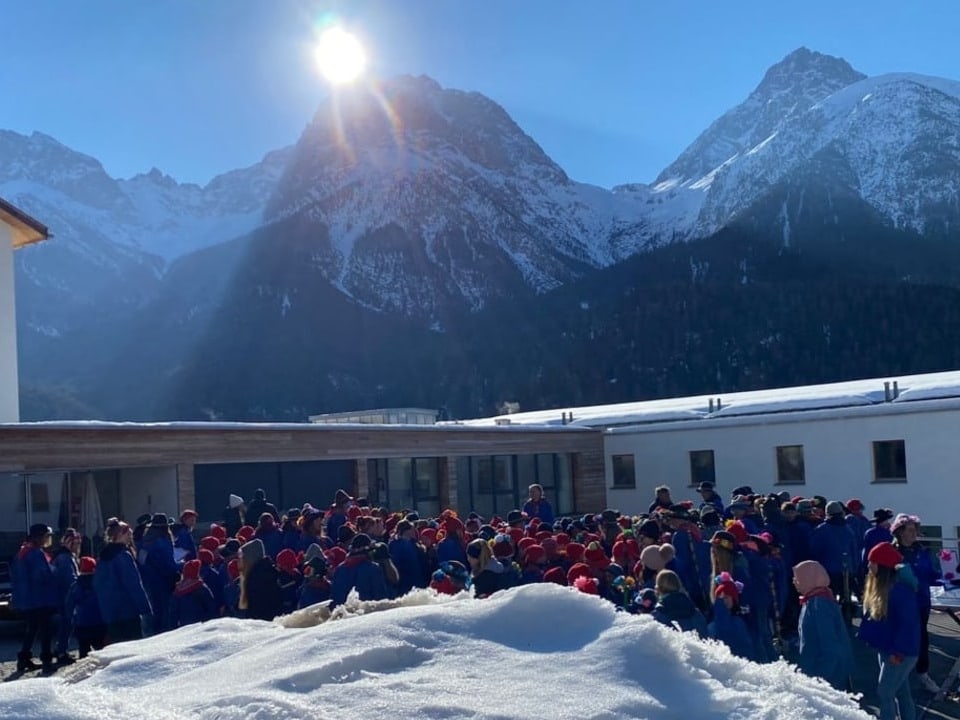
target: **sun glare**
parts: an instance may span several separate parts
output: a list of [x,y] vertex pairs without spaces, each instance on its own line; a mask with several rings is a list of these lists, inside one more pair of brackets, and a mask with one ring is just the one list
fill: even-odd
[[357,79],[365,71],[367,60],[366,53],[362,45],[354,35],[339,27],[332,27],[323,31],[319,38],[315,53],[316,60],[320,71],[331,84],[338,85],[350,83]]

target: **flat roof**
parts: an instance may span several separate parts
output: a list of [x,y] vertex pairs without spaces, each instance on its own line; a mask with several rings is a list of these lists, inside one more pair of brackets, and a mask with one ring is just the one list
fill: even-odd
[[410,414],[411,413],[424,416],[431,415],[435,416],[439,413],[437,409],[410,407],[396,407],[394,408],[384,408],[360,410],[318,414],[310,415],[308,419],[313,423],[333,419],[356,417],[364,417],[374,415],[384,415],[404,413]]
[[[868,379],[836,383],[672,398],[627,403],[526,412],[460,421],[461,425],[478,427],[502,424],[540,426],[565,425],[563,416],[567,416],[566,426],[582,426],[600,428],[730,417],[871,406],[933,399],[960,398],[960,371],[944,372]],[[886,382],[891,396],[887,397]]]
[[0,198],[0,221],[10,226],[13,232],[13,248],[18,248],[48,239],[50,235],[48,228],[37,220],[12,204]]

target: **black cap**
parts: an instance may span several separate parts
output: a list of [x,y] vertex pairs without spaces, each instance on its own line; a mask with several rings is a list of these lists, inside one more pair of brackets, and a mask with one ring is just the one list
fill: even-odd
[[150,520],[149,525],[151,527],[169,527],[176,523],[174,520],[163,513],[155,513]]
[[222,557],[227,558],[239,553],[241,545],[240,541],[235,538],[231,538],[218,548],[218,552]]
[[702,492],[706,490],[714,490],[715,486],[713,482],[707,481],[701,481],[698,486],[697,489],[698,492]]
[[359,533],[352,538],[350,546],[352,551],[353,550],[369,548],[372,543],[371,539],[366,533]]
[[135,525],[139,527],[143,527],[147,525],[151,520],[151,516],[148,512],[137,517]]
[[523,516],[520,510],[514,510],[510,511],[507,516],[507,523],[510,524],[519,523],[523,521]]
[[41,540],[46,536],[52,534],[52,529],[48,526],[41,523],[30,525],[28,536],[31,539]]
[[753,489],[749,486],[741,486],[734,489],[731,493],[731,497],[742,496],[749,496],[754,494]]

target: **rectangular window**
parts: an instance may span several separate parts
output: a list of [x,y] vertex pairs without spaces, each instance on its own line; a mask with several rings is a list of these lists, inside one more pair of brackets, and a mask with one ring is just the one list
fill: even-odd
[[[48,484],[45,482],[30,481],[31,503],[31,511],[35,513],[46,513],[50,512],[50,504]],[[19,493],[17,507],[17,512],[25,512],[26,508],[26,495],[24,486],[22,480],[19,484]]]
[[901,440],[890,440],[873,442],[874,476],[874,482],[907,482],[905,447],[905,442]]
[[942,526],[930,526],[924,525],[919,528],[919,538],[930,551],[932,553],[939,553],[943,548],[943,531]]
[[389,505],[392,509],[409,511],[414,509],[415,505],[413,490],[412,463],[410,458],[392,458],[387,461],[387,479],[389,499]]
[[714,450],[699,450],[697,451],[690,451],[689,455],[690,461],[690,472],[691,486],[696,486],[705,481],[716,484],[714,458]]
[[776,446],[777,480],[777,484],[805,484],[804,450],[803,445]]
[[573,507],[572,457],[568,454],[556,454],[555,457],[556,479],[551,499],[555,515],[572,513]]
[[613,488],[636,488],[635,465],[635,459],[633,454],[628,455],[613,455],[611,459],[612,463],[613,479]]

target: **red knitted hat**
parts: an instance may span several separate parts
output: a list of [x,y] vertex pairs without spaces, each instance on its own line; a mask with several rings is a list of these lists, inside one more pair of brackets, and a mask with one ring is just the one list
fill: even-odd
[[868,562],[873,563],[879,566],[893,569],[899,564],[903,562],[903,556],[890,542],[883,542],[876,545],[868,554]]
[[733,580],[732,576],[727,572],[723,572],[715,578],[714,584],[715,586],[714,593],[714,597],[718,598],[726,596],[732,598],[736,604],[739,602],[739,598],[742,585]]
[[557,544],[562,548],[567,546],[570,542],[570,536],[566,533],[557,533],[556,538]]
[[433,528],[428,527],[419,531],[419,538],[422,543],[431,545],[436,543],[437,530]]
[[239,577],[240,571],[239,560],[235,558],[231,559],[227,565],[227,571],[229,576],[231,580],[235,580]]
[[548,531],[538,531],[535,536],[538,543],[542,543],[545,540],[552,537],[552,533]]
[[334,569],[346,559],[347,555],[346,551],[342,547],[336,546],[324,552],[324,554],[327,559],[331,569]]
[[522,551],[524,551],[537,543],[535,539],[531,537],[522,537],[517,544],[517,548]]
[[575,579],[574,585],[579,591],[588,594],[599,595],[598,582],[595,578],[591,577],[582,576]]
[[244,525],[237,531],[236,535],[237,539],[244,543],[250,541],[254,536],[256,531],[253,527],[248,525]]
[[96,558],[89,556],[82,556],[79,561],[79,574],[86,575],[91,574],[95,571],[97,563]]
[[210,527],[210,535],[216,537],[220,544],[226,541],[227,535],[225,528],[218,524],[212,523]]
[[601,566],[606,567],[609,563],[609,559],[606,555],[602,547],[599,543],[594,541],[588,545],[584,552],[584,558],[586,562],[593,566]]
[[553,567],[546,571],[543,576],[543,581],[555,583],[559,585],[567,585],[567,580],[562,568],[558,567]]
[[287,572],[291,572],[297,568],[297,558],[295,553],[291,549],[286,548],[277,555],[276,562],[278,569],[283,570]]
[[856,498],[852,498],[846,502],[846,506],[848,510],[853,513],[859,512],[864,509],[864,504],[860,499]]
[[200,548],[207,549],[211,551],[216,551],[222,543],[218,540],[216,536],[209,535],[204,537],[200,541]]
[[530,545],[525,551],[523,556],[525,564],[535,564],[544,561],[546,557],[546,553],[543,547],[539,545]]
[[512,527],[505,532],[510,536],[512,540],[515,545],[519,543],[524,537],[524,532],[522,528]]
[[742,544],[748,540],[749,534],[744,525],[738,521],[737,521],[730,524],[727,530],[735,539],[738,544]]
[[201,566],[201,560],[190,560],[183,565],[182,574],[183,579],[188,580],[197,580],[199,577]]
[[215,559],[213,552],[203,547],[198,553],[198,561],[204,566],[208,566],[213,564]]
[[572,585],[578,577],[584,576],[592,578],[593,574],[589,567],[583,563],[575,563],[567,572],[566,578],[567,580],[567,584]]
[[566,555],[569,560],[575,563],[580,562],[583,558],[585,549],[583,545],[579,543],[571,542],[565,546]]

